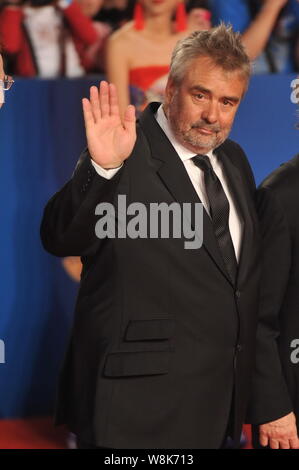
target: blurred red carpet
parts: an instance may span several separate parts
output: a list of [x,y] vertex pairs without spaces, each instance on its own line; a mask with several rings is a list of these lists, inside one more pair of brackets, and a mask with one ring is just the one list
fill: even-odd
[[9,420],[0,420],[0,449],[62,449],[66,448],[67,431],[62,427],[54,427],[53,418],[44,418],[19,419]]
[[[64,427],[54,427],[52,418],[47,417],[45,418],[17,419],[11,420],[0,420],[0,449],[64,449],[68,447],[66,445],[68,434]],[[246,425],[244,429],[248,440],[250,443],[250,427]],[[244,448],[251,448],[249,444]]]
[[251,440],[251,426],[249,425],[244,425],[243,430],[244,433],[246,437],[247,443],[244,448],[247,449],[252,449]]

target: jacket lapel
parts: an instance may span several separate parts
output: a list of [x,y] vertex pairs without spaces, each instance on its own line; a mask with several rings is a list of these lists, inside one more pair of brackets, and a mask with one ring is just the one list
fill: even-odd
[[[143,131],[147,138],[151,151],[152,157],[156,162],[156,170],[158,175],[174,199],[180,204],[188,202],[193,204],[201,202],[194,188],[183,163],[177,154],[174,148],[164,133],[161,129],[154,116],[160,104],[161,103],[151,103],[142,114],[140,118],[139,123]],[[231,282],[227,273],[218,245],[210,218],[205,209],[203,212],[203,245],[228,281]],[[194,223],[192,223],[193,227],[194,230]]]

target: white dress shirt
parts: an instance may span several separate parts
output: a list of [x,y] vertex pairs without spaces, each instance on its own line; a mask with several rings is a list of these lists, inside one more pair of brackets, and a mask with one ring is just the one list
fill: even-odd
[[[192,162],[192,158],[196,155],[178,142],[170,127],[161,104],[155,116],[158,123],[174,148],[185,167],[189,177],[197,193],[207,212],[209,213],[209,203],[205,188],[204,177],[204,172]],[[243,224],[238,214],[236,205],[229,190],[226,178],[220,161],[212,150],[206,154],[210,159],[213,169],[220,181],[229,202],[230,209],[229,218],[229,228],[237,260],[239,260],[242,237]],[[91,159],[92,164],[99,175],[107,179],[112,178],[122,166],[115,169],[106,170]]]

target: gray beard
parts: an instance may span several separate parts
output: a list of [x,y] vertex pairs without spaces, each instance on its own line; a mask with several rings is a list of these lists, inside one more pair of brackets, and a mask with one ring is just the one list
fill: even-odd
[[[230,129],[224,137],[225,138],[217,138],[217,135],[213,136],[209,142],[201,142],[200,137],[194,136],[194,137],[186,132],[181,131],[176,124],[176,120],[172,118],[179,115],[179,110],[176,104],[171,103],[173,104],[169,106],[164,106],[164,111],[169,123],[172,130],[175,136],[182,145],[189,149],[190,146],[193,146],[192,151],[199,153],[203,151],[207,152],[216,148],[222,144],[226,139],[229,135]],[[214,131],[216,128],[214,126]]]
[[200,137],[193,136],[185,132],[183,132],[177,127],[175,122],[169,114],[168,118],[169,122],[174,134],[180,143],[188,148],[192,145],[192,151],[199,153],[203,151],[207,152],[219,146],[223,143],[227,136],[225,138],[219,139],[216,135],[212,137],[209,141],[204,141],[200,139]]
[[194,138],[190,135],[181,133],[180,135],[183,141],[188,144],[192,145],[193,146],[191,147],[203,149],[201,148],[207,148],[207,151],[211,150],[222,143],[221,141],[219,144],[216,136],[212,138],[211,138],[210,142],[203,142],[199,139],[195,137]]

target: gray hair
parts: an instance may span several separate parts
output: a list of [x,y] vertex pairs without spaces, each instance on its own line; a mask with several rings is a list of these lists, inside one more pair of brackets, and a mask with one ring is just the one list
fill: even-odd
[[179,41],[176,45],[172,55],[170,69],[169,77],[176,85],[180,84],[186,72],[187,67],[193,59],[204,56],[210,58],[213,62],[224,70],[229,72],[240,71],[248,84],[251,73],[251,65],[250,60],[241,42],[241,34],[233,31],[232,26],[221,23],[220,25],[210,30],[199,31],[195,31],[185,38]]

